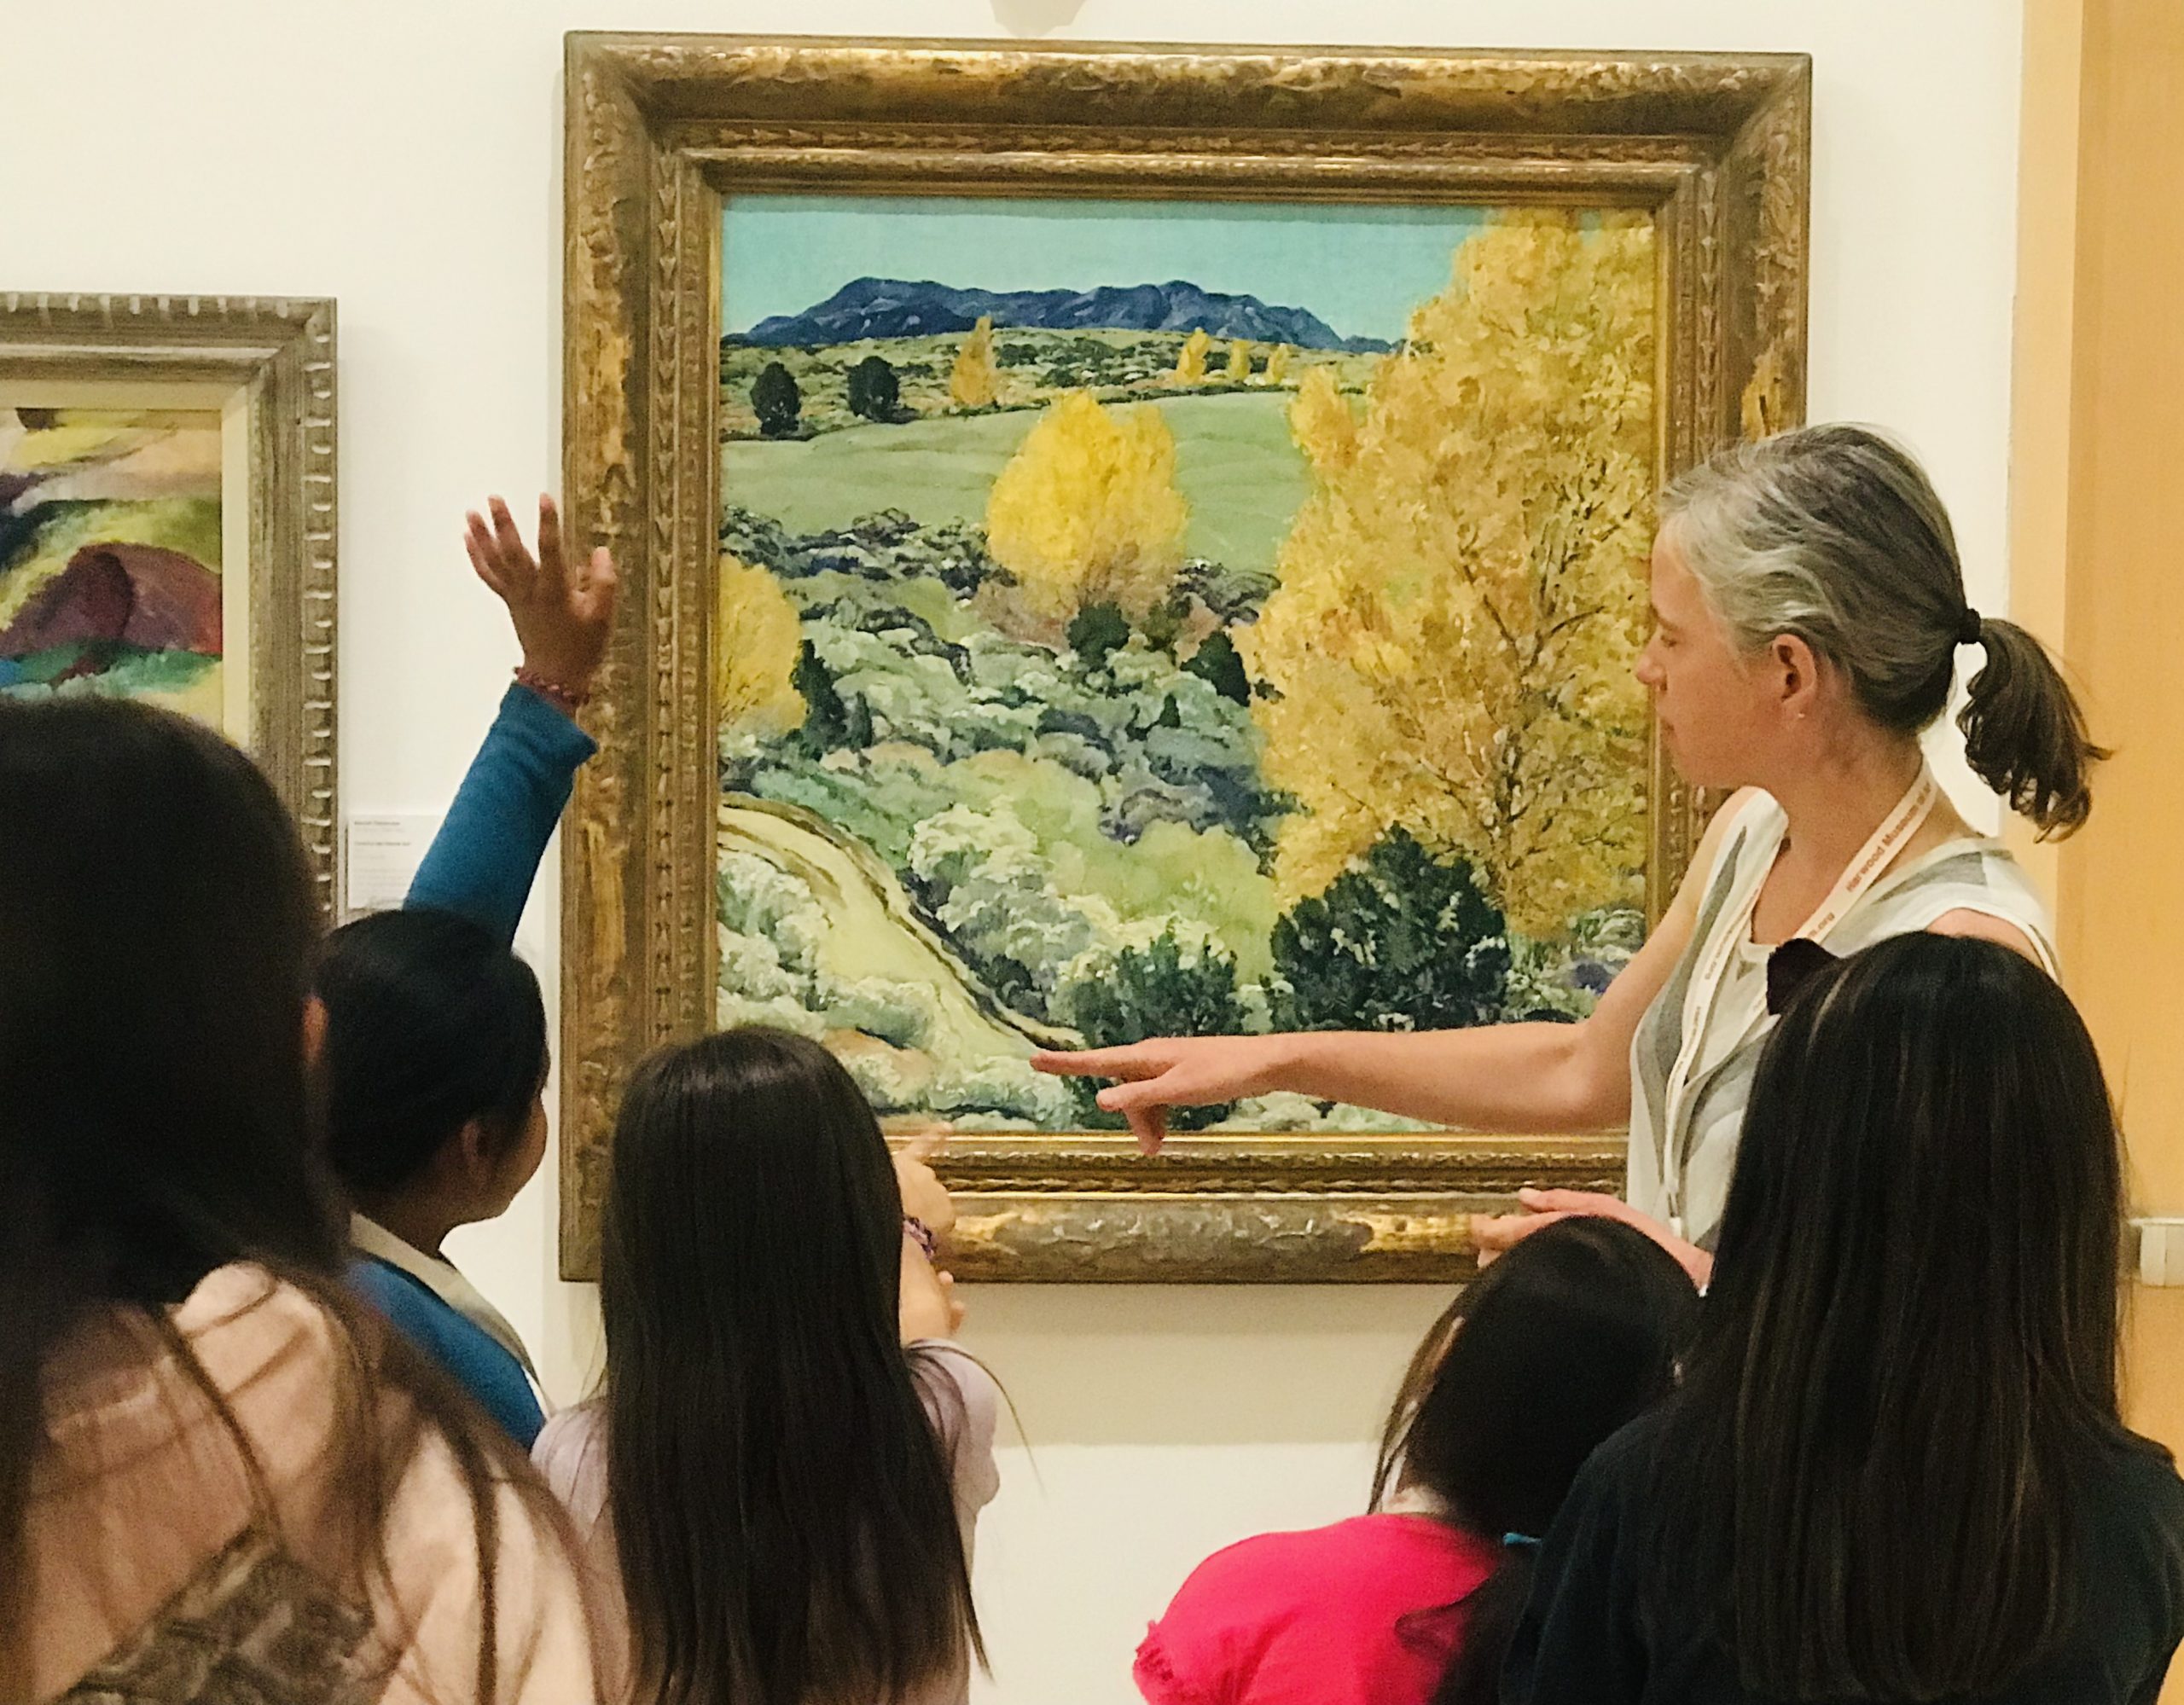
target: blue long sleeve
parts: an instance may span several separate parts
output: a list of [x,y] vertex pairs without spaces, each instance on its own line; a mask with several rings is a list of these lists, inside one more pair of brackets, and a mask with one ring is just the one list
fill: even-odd
[[596,751],[596,745],[574,722],[539,695],[519,685],[509,686],[495,719],[411,884],[405,906],[449,910],[472,919],[511,943],[549,838],[570,797],[576,770]]

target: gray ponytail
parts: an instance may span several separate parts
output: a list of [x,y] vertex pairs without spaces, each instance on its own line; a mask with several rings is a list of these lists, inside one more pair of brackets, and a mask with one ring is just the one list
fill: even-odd
[[2090,768],[2107,754],[2088,740],[2081,707],[2040,641],[2014,623],[1978,617],[1967,604],[1952,525],[1929,479],[1908,453],[1878,433],[1858,426],[1827,424],[1728,449],[1674,482],[1661,499],[1663,529],[1736,645],[1754,651],[1781,635],[1794,635],[1844,674],[1861,707],[1882,728],[1912,735],[1926,728],[1946,709],[1957,646],[1978,642],[1988,653],[1958,719],[1972,770],[2046,834],[2067,834],[2083,824],[2091,807]]

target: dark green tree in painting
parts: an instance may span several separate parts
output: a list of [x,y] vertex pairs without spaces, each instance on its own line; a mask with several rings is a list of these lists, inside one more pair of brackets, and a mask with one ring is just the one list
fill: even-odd
[[1225,631],[1216,632],[1204,641],[1183,666],[1188,671],[1205,680],[1232,703],[1246,706],[1251,701],[1251,684],[1236,647]]
[[1436,857],[1400,827],[1387,833],[1317,897],[1304,901],[1276,922],[1272,940],[1276,976],[1289,987],[1278,1016],[1284,1028],[1321,1029],[1352,1028],[1367,1014],[1384,1030],[1461,1027],[1496,1022],[1502,1017],[1511,957],[1502,915],[1483,895],[1467,863]]
[[1130,632],[1129,621],[1118,606],[1109,600],[1086,606],[1072,618],[1066,631],[1066,642],[1089,670],[1106,667],[1112,653],[1128,642]]
[[857,749],[870,745],[873,736],[871,715],[862,696],[845,700],[836,688],[833,675],[808,638],[801,642],[798,659],[791,672],[790,682],[806,705],[806,718],[793,737],[815,758],[839,748]]
[[802,403],[800,389],[785,365],[776,360],[764,368],[752,387],[751,401],[763,435],[770,438],[793,436],[798,427]]
[[[1106,977],[1072,985],[1066,994],[1068,1016],[1090,1047],[1116,1046],[1161,1036],[1233,1034],[1245,1028],[1245,1014],[1239,1009],[1237,968],[1232,957],[1208,947],[1188,960],[1172,930],[1165,932],[1146,948],[1126,948],[1116,956]],[[1127,1121],[1097,1106],[1098,1082],[1077,1077],[1068,1081],[1087,1123],[1095,1128],[1120,1128]],[[1197,1129],[1217,1122],[1231,1111],[1231,1103],[1171,1111],[1170,1122],[1176,1129]]]
[[883,423],[895,420],[899,415],[899,381],[894,367],[885,358],[876,354],[867,357],[848,369],[846,381],[848,406],[855,415],[872,421]]

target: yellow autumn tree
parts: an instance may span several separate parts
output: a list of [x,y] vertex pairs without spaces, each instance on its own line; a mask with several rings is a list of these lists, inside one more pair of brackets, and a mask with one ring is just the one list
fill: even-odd
[[951,401],[960,408],[977,408],[992,405],[999,397],[1000,377],[992,347],[991,316],[980,316],[958,353],[951,373],[950,388]]
[[719,560],[715,690],[719,726],[723,729],[770,735],[790,732],[803,724],[807,708],[793,680],[802,647],[799,612],[771,572],[723,552]]
[[1192,330],[1179,351],[1176,365],[1170,377],[1171,383],[1180,386],[1201,384],[1205,379],[1207,357],[1211,347],[1211,336],[1202,328]]
[[1176,482],[1176,448],[1173,435],[1157,409],[1143,403],[1108,409],[1083,391],[1070,391],[1053,403],[996,478],[989,497],[985,525],[990,554],[1018,578],[1025,606],[1041,616],[1063,620],[1095,604],[1113,603],[1138,620],[1169,595],[1179,563],[1188,507]]
[[1645,570],[1652,530],[1654,235],[1643,215],[1591,219],[1542,210],[1504,216],[1457,250],[1450,288],[1414,310],[1406,346],[1378,365],[1359,416],[1322,367],[1307,373],[1292,409],[1292,432],[1312,466],[1315,484],[1278,555],[1278,588],[1238,641],[1252,674],[1279,690],[1253,707],[1266,737],[1265,777],[1299,802],[1277,842],[1276,881],[1286,900],[1315,894],[1393,827],[1469,861],[1513,928],[1537,938],[1555,936],[1583,911],[1642,898],[1647,704],[1630,672],[1646,630]]
[[1286,381],[1294,351],[1291,345],[1281,344],[1275,346],[1269,353],[1262,377],[1267,386],[1279,386]]
[[1247,339],[1238,338],[1230,339],[1227,358],[1226,376],[1233,381],[1241,382],[1250,378],[1252,368],[1251,346]]

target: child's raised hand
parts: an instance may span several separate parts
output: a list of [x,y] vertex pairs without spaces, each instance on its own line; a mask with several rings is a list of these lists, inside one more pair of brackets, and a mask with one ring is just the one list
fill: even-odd
[[603,546],[593,553],[588,563],[572,570],[566,556],[558,509],[549,495],[539,498],[538,547],[536,556],[526,546],[505,502],[496,495],[487,504],[491,519],[473,511],[468,517],[465,547],[478,576],[508,606],[528,671],[580,699],[587,694],[607,649],[617,588],[617,573],[611,555]]

